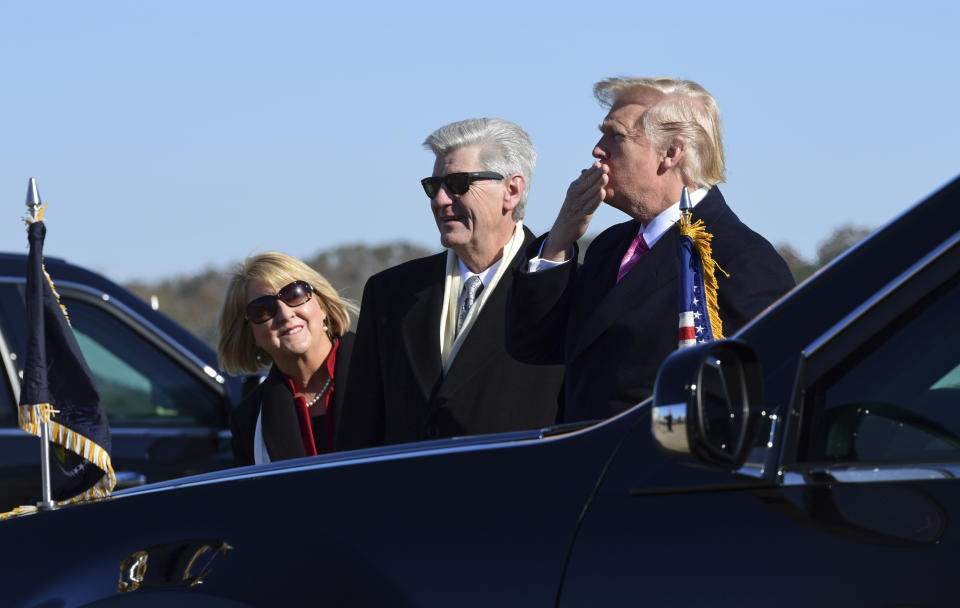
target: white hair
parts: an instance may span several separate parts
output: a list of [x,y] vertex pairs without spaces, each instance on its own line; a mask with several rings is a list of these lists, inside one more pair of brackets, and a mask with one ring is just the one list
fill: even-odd
[[505,120],[493,118],[475,118],[452,123],[439,128],[427,137],[423,145],[438,157],[445,156],[458,149],[473,145],[479,145],[481,149],[479,158],[484,170],[500,173],[506,177],[519,173],[524,177],[525,183],[519,204],[512,210],[512,218],[515,222],[523,219],[536,163],[536,151],[528,134],[516,124]]

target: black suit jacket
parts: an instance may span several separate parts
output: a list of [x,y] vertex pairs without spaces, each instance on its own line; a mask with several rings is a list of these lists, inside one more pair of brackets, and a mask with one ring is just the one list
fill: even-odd
[[[237,466],[255,464],[253,445],[257,419],[264,404],[266,404],[265,415],[276,417],[269,426],[276,431],[270,434],[265,433],[264,440],[273,461],[305,456],[292,394],[286,381],[274,364],[265,380],[247,395],[232,413],[230,419],[234,460]],[[349,367],[355,336],[351,331],[340,337],[334,369],[334,389],[328,409],[328,415],[331,410],[335,419],[334,428],[334,441],[339,430],[344,401],[343,397],[349,376]]]
[[[581,267],[570,263],[543,272],[528,273],[525,266],[515,270],[508,316],[507,348],[519,361],[566,364],[561,420],[572,421],[605,418],[625,410],[650,396],[660,364],[678,346],[679,226],[671,227],[617,285],[616,278],[622,257],[639,229],[639,222],[631,221],[613,226],[599,235],[588,248]],[[730,276],[717,272],[719,309],[724,335],[730,335],[795,285],[790,270],[768,241],[744,225],[728,206],[715,186],[694,209],[693,220],[702,219],[711,234],[714,259]],[[527,249],[527,259],[537,256],[543,237]]]
[[[338,449],[349,449],[435,438],[533,428],[554,424],[563,367],[523,364],[509,357],[504,346],[505,307],[511,274],[509,267],[494,291],[490,294],[446,375],[442,373],[439,332],[447,253],[443,253],[407,262],[372,276],[365,285],[358,324],[356,349],[338,439]],[[523,249],[508,263],[513,266],[523,262]],[[535,240],[533,234],[525,229],[525,245]]]

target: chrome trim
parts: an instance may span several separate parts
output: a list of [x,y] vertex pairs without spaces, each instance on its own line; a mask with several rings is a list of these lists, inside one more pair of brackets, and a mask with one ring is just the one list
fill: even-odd
[[772,449],[775,447],[777,434],[780,418],[776,413],[769,413],[768,417],[770,421],[770,431],[766,447],[768,449]]
[[[83,292],[110,304],[114,306],[124,314],[141,324],[166,343],[173,346],[198,367],[202,375],[217,381],[204,369],[209,367],[208,363],[202,360],[167,333],[160,329],[150,321],[124,303],[106,293],[83,284],[67,280],[57,281],[57,285]],[[223,381],[221,377],[218,383],[222,385]]]
[[[120,300],[112,297],[107,293],[99,289],[95,289],[85,284],[64,279],[54,281],[59,291],[72,290],[113,306],[121,313],[150,332],[159,342],[167,345],[177,353],[198,368],[197,373],[208,385],[217,389],[221,394],[225,394],[225,379],[206,362],[202,360],[178,341]],[[25,284],[25,277],[0,276],[0,283],[12,283]],[[135,326],[128,323],[134,331],[138,331]]]
[[31,223],[38,221],[40,216],[40,212],[43,205],[39,193],[35,177],[30,177],[28,181],[27,191],[25,199],[25,204],[28,210]]
[[748,462],[735,471],[735,475],[757,479],[763,479],[765,476],[765,467],[762,463],[758,464],[753,462]]
[[[344,452],[337,452],[310,458],[281,461],[266,464],[226,469],[204,474],[159,482],[121,491],[104,500],[118,499],[127,496],[174,491],[181,488],[204,486],[237,480],[252,479],[288,474],[292,471],[309,471],[352,466],[374,462],[385,462],[418,458],[442,456],[449,454],[509,449],[568,440],[572,436],[596,431],[598,427],[608,425],[612,419],[623,417],[623,413],[597,424],[565,434],[539,438],[539,431],[531,431],[511,433],[512,437],[504,440],[484,440],[484,436],[463,437],[464,445],[449,445],[457,440],[446,439],[378,447]],[[429,447],[434,443],[440,443],[443,447]]]
[[[773,460],[777,443],[777,437],[780,432],[781,418],[775,413],[764,410],[759,413],[758,427],[763,423],[769,423],[769,431],[767,435],[767,441],[763,444],[751,448],[743,465],[735,473],[739,475],[757,478],[765,478],[769,465]],[[756,433],[763,432],[762,426]]]
[[[20,394],[20,380],[19,375],[11,359],[11,353],[6,342],[2,330],[0,330],[0,357],[2,357],[4,369],[8,378],[10,387],[13,394],[14,404],[19,404]],[[18,379],[15,383],[14,379]]]
[[681,403],[657,406],[652,408],[651,419],[652,433],[661,450],[669,454],[677,456],[691,456],[691,450],[688,436],[687,415],[687,403]]
[[866,483],[883,483],[913,481],[945,480],[960,477],[960,463],[937,463],[931,464],[864,465],[829,467],[799,471],[783,471],[782,478],[782,486],[797,486],[830,483],[855,484]]
[[119,489],[131,487],[138,487],[147,484],[147,479],[145,475],[141,473],[133,471],[116,471],[115,475],[116,479],[115,489]]
[[914,277],[960,242],[960,230],[949,239],[942,243],[878,291],[803,349],[803,357],[808,358],[813,356],[830,341],[855,323],[869,311],[908,281]]

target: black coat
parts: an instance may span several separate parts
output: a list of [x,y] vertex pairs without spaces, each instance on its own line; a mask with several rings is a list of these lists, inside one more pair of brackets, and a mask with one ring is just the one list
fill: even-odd
[[[365,285],[358,324],[356,348],[338,440],[339,450],[436,438],[534,428],[554,424],[563,367],[521,364],[507,354],[504,344],[505,305],[512,270],[508,269],[484,305],[446,375],[442,371],[439,332],[447,253],[443,253],[398,265],[371,277]],[[509,263],[514,266],[524,262],[522,249]],[[525,245],[535,240],[533,234],[526,230]]]
[[[582,267],[572,263],[530,274],[524,265],[514,272],[508,317],[507,349],[519,360],[549,364],[566,363],[561,420],[572,421],[606,418],[627,409],[650,396],[660,364],[678,346],[679,226],[671,227],[617,285],[616,278],[622,257],[640,228],[638,221],[630,221],[607,228],[589,245]],[[693,220],[702,219],[712,235],[713,258],[730,276],[717,271],[719,310],[725,336],[733,333],[795,285],[787,265],[766,239],[744,225],[728,206],[715,186],[694,209]],[[527,249],[527,259],[537,256],[543,237]]]
[[[276,431],[270,435],[265,430],[264,439],[272,461],[301,457],[305,456],[292,393],[286,380],[274,364],[265,380],[247,395],[231,414],[230,421],[234,462],[239,466],[254,464],[254,439],[257,420],[263,404],[267,405],[264,415],[276,416],[275,423],[269,426]],[[338,432],[344,401],[343,396],[348,379],[349,366],[355,337],[351,331],[340,337],[334,369],[334,388],[328,408],[328,415],[331,410],[335,419],[334,428],[334,442]]]

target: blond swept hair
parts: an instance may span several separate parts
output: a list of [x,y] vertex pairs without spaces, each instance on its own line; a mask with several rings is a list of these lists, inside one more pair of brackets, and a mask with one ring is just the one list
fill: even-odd
[[642,128],[649,145],[659,152],[665,151],[673,139],[680,139],[685,144],[685,155],[680,164],[680,170],[686,182],[709,187],[725,181],[725,165],[718,105],[712,95],[696,82],[666,78],[609,78],[594,84],[594,95],[603,106],[610,108],[623,95],[639,87],[646,87],[662,93],[663,97],[643,114],[637,127]]
[[231,273],[220,316],[220,334],[217,350],[220,366],[230,374],[255,373],[270,363],[269,356],[256,346],[249,323],[244,317],[247,303],[246,288],[249,281],[259,281],[278,291],[285,285],[298,280],[306,281],[312,288],[326,314],[329,333],[335,337],[341,336],[350,328],[349,314],[358,311],[354,304],[340,297],[327,280],[315,270],[300,260],[283,253],[270,251],[250,256]]

